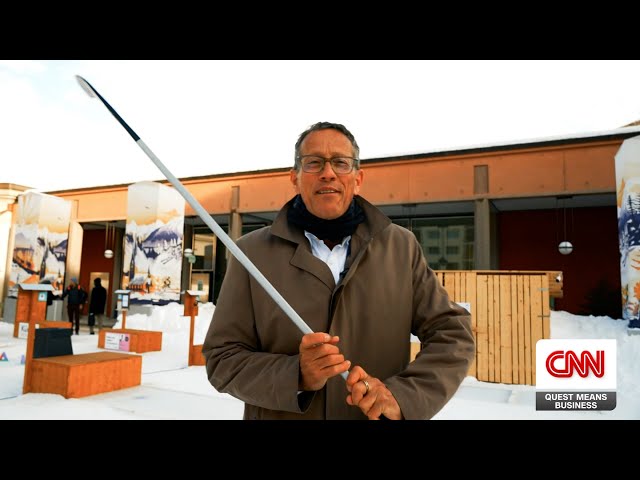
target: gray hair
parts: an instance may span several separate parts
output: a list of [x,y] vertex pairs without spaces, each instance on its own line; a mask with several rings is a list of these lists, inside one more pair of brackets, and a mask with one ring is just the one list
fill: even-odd
[[299,135],[298,139],[295,145],[294,169],[299,172],[301,168],[301,163],[300,146],[304,139],[311,133],[315,131],[327,129],[334,129],[345,135],[349,140],[352,146],[352,155],[354,159],[354,169],[357,170],[360,168],[359,147],[352,133],[342,124],[327,122],[318,122],[310,127]]

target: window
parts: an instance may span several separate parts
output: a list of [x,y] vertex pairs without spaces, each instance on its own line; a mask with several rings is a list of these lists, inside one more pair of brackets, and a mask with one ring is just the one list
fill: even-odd
[[422,247],[428,262],[431,267],[437,270],[473,270],[473,253],[474,229],[473,216],[461,216],[459,217],[444,217],[401,219],[394,219],[393,222],[405,226],[408,221],[411,230],[415,235]]
[[216,239],[214,234],[210,232],[207,227],[206,231],[197,230],[194,232],[193,247],[193,253],[196,258],[196,260],[193,266],[193,270],[203,270],[210,271],[214,269],[215,261],[215,252],[214,248]]

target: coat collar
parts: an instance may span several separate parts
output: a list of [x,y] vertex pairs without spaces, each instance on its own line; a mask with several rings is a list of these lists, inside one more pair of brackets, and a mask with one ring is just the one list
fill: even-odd
[[[294,197],[285,204],[276,217],[270,231],[273,235],[294,243],[298,245],[290,263],[294,266],[309,272],[318,278],[329,288],[333,290],[336,285],[330,270],[318,259],[311,252],[309,242],[300,228],[290,225],[287,219],[287,211],[293,203]],[[374,236],[386,228],[392,221],[373,205],[360,196],[354,196],[356,200],[363,209],[366,217],[365,221],[358,226],[351,239],[351,253],[347,261],[347,267],[351,267],[354,258],[358,258],[358,252],[367,246]]]
[[[363,223],[359,225],[354,235],[362,239],[365,243],[369,241],[377,234],[388,226],[392,221],[376,207],[360,196],[356,195],[354,198],[363,209],[367,218]],[[300,243],[309,244],[302,230],[294,226],[289,225],[287,218],[287,211],[291,206],[295,197],[293,197],[285,204],[278,214],[271,227],[271,233],[276,236],[300,244]]]

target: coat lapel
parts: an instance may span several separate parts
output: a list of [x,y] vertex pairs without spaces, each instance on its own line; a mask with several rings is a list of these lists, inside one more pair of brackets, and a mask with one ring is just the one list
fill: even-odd
[[327,265],[311,253],[308,241],[305,236],[304,240],[306,243],[300,243],[295,251],[290,263],[293,266],[308,272],[316,277],[326,285],[332,291],[335,287],[335,282],[332,273]]
[[335,282],[332,274],[328,266],[312,254],[308,239],[306,238],[301,230],[293,228],[288,224],[286,212],[294,199],[290,199],[277,216],[271,228],[271,233],[276,236],[297,244],[297,246],[290,261],[290,265],[308,272],[316,277],[321,281],[332,291],[335,287]]

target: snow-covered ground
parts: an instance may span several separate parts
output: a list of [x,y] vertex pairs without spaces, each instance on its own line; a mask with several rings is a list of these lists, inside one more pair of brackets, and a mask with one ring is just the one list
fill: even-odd
[[[70,400],[55,394],[22,394],[24,367],[20,361],[26,350],[26,340],[13,338],[13,324],[0,322],[0,356],[3,352],[9,360],[0,362],[0,419],[242,419],[243,403],[228,395],[217,392],[209,383],[203,366],[187,367],[189,317],[182,316],[184,306],[172,303],[163,307],[156,307],[150,317],[143,315],[127,315],[126,327],[134,329],[159,330],[163,332],[162,351],[143,353],[141,386]],[[514,385],[480,382],[475,377],[467,377],[451,401],[435,416],[433,420],[471,419],[640,419],[640,335],[628,335],[627,322],[606,317],[576,316],[565,312],[551,311],[551,337],[577,339],[617,339],[617,407],[610,411],[535,411],[535,386]],[[194,344],[202,344],[215,306],[209,304],[200,304],[194,336]],[[78,336],[72,335],[73,354],[103,351],[97,347],[98,335],[89,335],[85,330]]]

